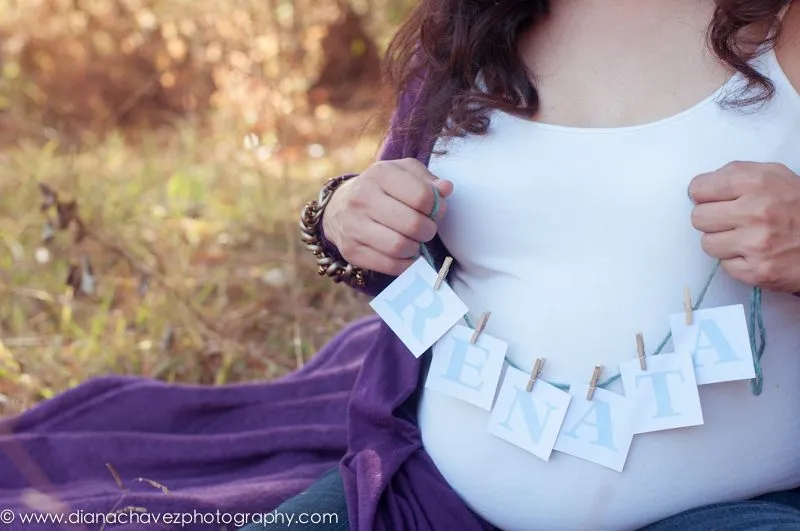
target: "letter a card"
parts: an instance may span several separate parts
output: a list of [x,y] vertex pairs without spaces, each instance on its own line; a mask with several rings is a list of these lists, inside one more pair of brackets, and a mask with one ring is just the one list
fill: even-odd
[[446,282],[442,282],[439,290],[433,290],[438,273],[421,257],[371,301],[370,305],[409,349],[415,357],[419,357],[441,337],[467,313],[468,309],[461,299],[456,295]]
[[601,388],[596,389],[591,400],[587,400],[588,382],[582,382],[570,387],[572,398],[564,423],[555,445],[555,450],[598,464],[619,472],[623,470],[633,438],[632,417],[630,403],[624,396]]
[[691,325],[687,325],[684,312],[669,316],[675,351],[689,353],[693,359],[698,385],[755,378],[755,370],[747,323],[742,304],[694,311]]
[[487,428],[490,433],[524,449],[542,459],[548,461],[565,417],[571,398],[569,394],[540,379],[535,382],[530,393],[525,390],[530,376],[524,372],[509,366],[507,370]]
[[475,405],[487,411],[491,409],[505,362],[506,343],[485,333],[480,334],[475,344],[470,343],[474,331],[465,326],[455,325],[444,336],[433,345],[431,362],[426,382],[426,388],[434,389]]
[[626,397],[630,401],[633,419],[632,426],[635,434],[672,429],[703,424],[702,410],[691,357],[686,353],[665,353],[646,357],[646,369],[641,371],[639,359],[633,359],[620,363],[620,371]]

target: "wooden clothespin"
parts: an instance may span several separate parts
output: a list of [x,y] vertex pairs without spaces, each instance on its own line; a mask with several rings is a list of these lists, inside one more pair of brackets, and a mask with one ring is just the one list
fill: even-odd
[[644,341],[643,334],[640,332],[636,334],[637,349],[640,366],[640,369],[643,371],[647,370],[645,346]]
[[535,363],[528,382],[526,388],[526,392],[531,392],[534,384],[540,375],[542,371],[545,361],[543,358],[538,358]]
[[693,304],[691,294],[689,287],[684,287],[684,307],[686,318],[686,325],[690,327],[693,323]]
[[482,314],[471,337],[470,343],[474,345],[485,328],[491,313],[487,311]]
[[587,401],[591,401],[597,388],[597,384],[598,382],[604,367],[601,365],[595,367],[586,398]]
[[434,284],[433,289],[438,290],[447,275],[450,268],[453,262],[453,258],[449,256],[444,260],[444,262],[438,273],[437,278]]

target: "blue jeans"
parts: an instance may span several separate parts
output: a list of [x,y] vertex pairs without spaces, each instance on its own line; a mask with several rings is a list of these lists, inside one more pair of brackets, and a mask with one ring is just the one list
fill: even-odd
[[[721,503],[689,510],[648,526],[640,531],[800,531],[800,488],[790,491],[777,492],[746,501]],[[337,467],[327,473],[308,489],[299,495],[284,502],[276,511],[284,514],[317,513],[335,513],[340,516],[337,524],[302,525],[303,530],[346,531],[349,527],[346,502],[342,481]],[[290,529],[288,524],[275,523],[270,525],[252,524],[239,531],[262,531],[266,529]]]
[[301,514],[324,514],[328,515],[335,514],[338,521],[334,522],[330,516],[327,522],[317,524],[311,523],[300,525],[295,521],[293,524],[286,521],[278,521],[267,523],[254,523],[240,529],[239,531],[258,531],[284,529],[301,529],[305,531],[348,531],[349,527],[348,513],[343,483],[337,466],[324,475],[303,492],[284,502],[271,513],[291,516],[298,519]]
[[800,488],[765,495],[749,501],[720,503],[689,510],[646,527],[643,531],[747,531],[800,530]]

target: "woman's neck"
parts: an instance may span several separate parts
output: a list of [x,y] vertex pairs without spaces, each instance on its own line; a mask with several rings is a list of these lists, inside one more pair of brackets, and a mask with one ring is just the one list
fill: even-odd
[[600,2],[595,0],[554,2],[551,15],[527,33],[520,42],[520,53],[532,76],[540,96],[541,106],[534,119],[543,122],[582,127],[614,127],[640,124],[673,115],[699,102],[723,85],[733,72],[721,64],[707,46],[707,30],[715,9],[714,1],[682,0]]

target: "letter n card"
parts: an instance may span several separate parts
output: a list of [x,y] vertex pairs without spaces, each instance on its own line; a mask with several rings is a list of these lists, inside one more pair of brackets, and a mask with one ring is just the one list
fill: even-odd
[[506,371],[495,405],[492,411],[488,428],[489,432],[531,453],[544,460],[548,461],[560,429],[564,420],[571,398],[569,394],[542,380],[537,380],[530,393],[526,391],[529,375],[524,372],[509,366]]

